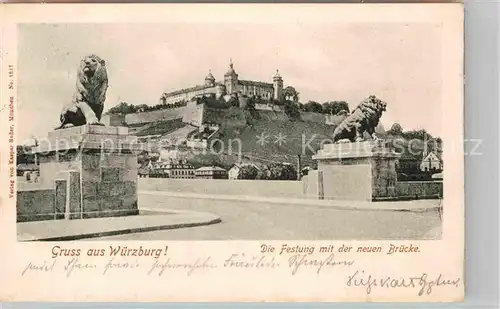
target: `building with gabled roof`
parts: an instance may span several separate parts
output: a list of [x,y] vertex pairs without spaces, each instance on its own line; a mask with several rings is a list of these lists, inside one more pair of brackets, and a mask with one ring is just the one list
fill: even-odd
[[228,174],[228,178],[231,180],[236,180],[239,178],[239,174],[241,170],[244,166],[252,166],[256,168],[258,170],[260,170],[258,166],[252,163],[236,163],[229,169]]
[[434,152],[432,151],[425,154],[420,164],[420,169],[422,172],[433,171],[442,171],[443,167],[443,162],[440,153]]

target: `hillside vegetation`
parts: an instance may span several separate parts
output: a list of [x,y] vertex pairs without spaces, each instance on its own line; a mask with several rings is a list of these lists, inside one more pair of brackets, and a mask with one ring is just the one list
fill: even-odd
[[[190,161],[197,166],[210,165],[219,165],[227,168],[240,161],[239,148],[241,144],[241,159],[259,164],[281,163],[286,162],[296,164],[297,155],[301,154],[303,163],[307,165],[312,164],[311,156],[320,148],[320,143],[331,138],[335,126],[307,121],[291,121],[282,113],[277,113],[270,111],[244,111],[240,109],[233,108],[222,111],[207,109],[205,121],[222,124],[216,140],[211,141],[215,153],[209,151],[204,154],[198,153],[186,154]],[[161,135],[168,139],[187,125],[178,120],[172,121],[158,121],[137,132],[136,136],[155,135]],[[302,148],[304,144],[304,154]]]
[[251,123],[245,126],[222,126],[219,137],[221,144],[214,143],[215,148],[226,154],[230,151],[236,154],[240,144],[243,158],[257,163],[287,162],[295,164],[297,159],[297,155],[302,155],[303,163],[311,164],[311,156],[316,153],[320,147],[320,143],[331,138],[334,127],[329,125],[311,122],[280,120],[270,121],[266,119],[258,119],[252,118]]
[[157,135],[162,135],[170,133],[185,126],[181,119],[174,119],[176,120],[164,121],[157,121],[150,124],[145,128],[135,133],[134,135],[138,136]]

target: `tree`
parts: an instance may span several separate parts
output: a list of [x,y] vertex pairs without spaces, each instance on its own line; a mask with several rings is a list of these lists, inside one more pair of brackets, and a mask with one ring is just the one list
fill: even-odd
[[304,109],[306,112],[321,113],[323,112],[323,106],[319,103],[314,101],[310,101],[303,105]]
[[142,166],[143,166],[149,162],[149,153],[146,151],[142,151],[137,157],[137,162]]
[[297,171],[294,165],[288,164],[284,165],[283,166],[283,171],[282,169],[281,179],[284,180],[297,180]]
[[248,97],[247,103],[245,107],[245,109],[252,111],[255,110],[256,101],[259,100],[252,97],[250,97],[249,99]]
[[427,141],[433,138],[425,129],[421,129],[417,130],[413,130],[407,131],[402,133],[402,136],[407,140],[416,140]]
[[241,167],[238,175],[238,179],[247,179],[252,180],[256,179],[258,173],[258,169],[253,165],[245,165]]
[[270,103],[273,105],[281,106],[285,104],[285,100],[280,100],[270,99]]
[[297,178],[297,173],[295,168],[292,164],[288,164],[273,163],[269,165],[269,170],[270,172],[269,179],[274,180],[296,180]]
[[298,106],[299,105],[294,102],[290,101],[285,101],[285,103],[284,110],[286,115],[292,120],[299,120],[300,118],[300,112]]
[[301,175],[303,176],[307,176],[309,172],[310,168],[308,167],[304,168],[301,170]]
[[323,113],[328,114],[332,114],[332,104],[330,102],[326,102],[322,104]]
[[156,152],[155,153],[151,153],[150,156],[150,160],[153,162],[157,162],[160,158],[160,154]]
[[283,95],[286,101],[287,100],[291,100],[295,102],[298,102],[299,100],[299,92],[297,92],[295,88],[291,86],[287,86],[287,87],[283,89]]
[[148,111],[149,107],[149,106],[145,104],[140,104],[142,105],[137,105],[135,108],[136,111],[139,112],[144,112]]
[[262,180],[269,180],[270,172],[267,166],[263,166],[262,168],[258,170],[257,175],[255,179]]
[[442,151],[442,139],[439,137],[438,137],[427,141],[427,150],[430,151],[438,153],[441,153]]
[[322,108],[323,106],[323,113],[328,114],[334,115],[338,115],[343,111],[347,111],[345,112],[349,113],[349,106],[347,102],[345,101],[334,101],[330,102],[327,102],[323,103]]
[[227,102],[222,102],[224,101],[219,102],[219,107],[217,108],[225,108],[233,106],[239,106],[239,99],[237,95],[235,94],[233,95],[231,95],[231,96]]
[[398,123],[395,123],[391,126],[390,130],[387,131],[387,134],[394,136],[401,136],[403,132],[403,130],[402,126]]
[[117,105],[109,109],[108,112],[110,114],[128,114],[136,112],[136,108],[134,105],[124,102],[122,102]]
[[137,162],[142,166],[146,165],[150,162],[154,162],[153,163],[158,161],[160,156],[159,153],[155,152],[150,152],[143,150],[137,157]]

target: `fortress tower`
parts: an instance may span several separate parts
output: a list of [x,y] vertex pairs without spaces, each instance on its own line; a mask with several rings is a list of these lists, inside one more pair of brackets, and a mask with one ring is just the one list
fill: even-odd
[[232,61],[231,59],[228,72],[225,73],[224,78],[224,84],[226,88],[227,94],[231,94],[238,91],[238,75],[234,70]]
[[210,70],[204,79],[203,83],[190,87],[172,91],[168,93],[163,93],[160,99],[160,103],[167,104],[174,104],[178,102],[185,102],[189,101],[194,97],[210,96],[219,99],[225,95],[240,94],[249,97],[258,97],[265,100],[269,100],[273,99],[279,101],[283,101],[284,97],[284,93],[283,80],[278,71],[273,77],[273,82],[259,81],[254,80],[240,79],[234,68],[233,63],[231,59],[228,70],[224,75],[224,81],[217,81]]
[[211,72],[211,70],[209,70],[209,74],[205,77],[205,84],[206,86],[213,87],[215,84],[215,79]]
[[226,94],[226,90],[225,86],[219,83],[216,86],[216,98],[219,99]]
[[277,70],[275,75],[273,78],[274,97],[274,99],[280,101],[282,100],[283,92],[283,80],[279,73],[279,70]]

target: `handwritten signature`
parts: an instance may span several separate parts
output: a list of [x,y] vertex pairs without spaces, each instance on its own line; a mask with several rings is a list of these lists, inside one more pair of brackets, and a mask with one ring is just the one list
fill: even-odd
[[370,274],[366,275],[364,271],[356,271],[355,273],[349,276],[346,285],[350,287],[366,287],[366,294],[371,294],[373,287],[388,288],[419,288],[418,292],[418,296],[426,295],[430,295],[435,287],[444,286],[450,286],[459,287],[461,279],[459,278],[449,279],[445,279],[443,275],[439,274],[437,278],[429,279],[429,276],[426,272],[419,276],[394,278],[389,276],[381,277],[375,277]]
[[319,274],[325,266],[331,267],[338,266],[350,266],[354,264],[354,260],[346,261],[347,260],[339,261],[334,260],[335,256],[333,252],[326,258],[322,260],[308,258],[308,255],[294,255],[289,258],[288,263],[290,268],[292,268],[292,275],[296,274],[300,268],[305,267],[316,267],[317,274]]

